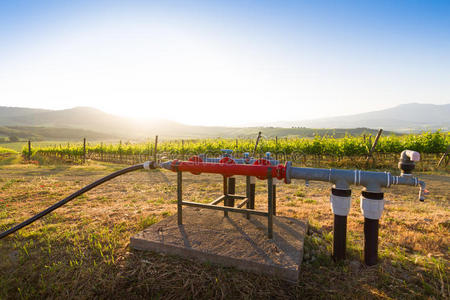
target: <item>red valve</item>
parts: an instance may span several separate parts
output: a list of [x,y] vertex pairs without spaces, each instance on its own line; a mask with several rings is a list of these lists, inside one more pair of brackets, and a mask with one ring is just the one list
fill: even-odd
[[[200,163],[204,161],[199,157],[200,156],[195,155],[191,157],[190,156],[189,161],[196,163]],[[198,172],[190,172],[195,175],[199,175],[202,173]]]
[[189,160],[190,161],[199,163],[197,162],[203,162],[203,161],[200,157],[195,155],[195,156],[190,157]]
[[[255,165],[262,165],[264,166],[271,165],[270,161],[267,160],[263,158],[257,160],[252,164]],[[265,177],[259,176],[256,178],[261,179],[265,179]]]
[[257,165],[269,165],[271,164],[270,161],[267,160],[263,158],[257,160],[252,164]]
[[223,157],[219,162],[219,163],[228,164],[235,164],[235,162],[232,158],[228,157]]

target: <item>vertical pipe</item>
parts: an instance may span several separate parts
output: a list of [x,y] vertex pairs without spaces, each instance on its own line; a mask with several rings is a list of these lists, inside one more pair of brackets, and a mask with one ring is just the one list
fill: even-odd
[[335,261],[344,260],[346,257],[346,241],[347,221],[347,217],[350,209],[351,197],[351,189],[343,189],[331,188],[331,195],[330,199],[332,210],[334,214],[333,239],[333,258]]
[[255,209],[255,193],[256,189],[255,178],[251,178],[250,180],[249,197],[249,209]]
[[[227,177],[223,176],[223,195],[225,196],[224,201],[224,206],[228,206],[228,181]],[[228,216],[228,212],[226,211],[224,211],[224,217],[226,217]]]
[[[246,207],[248,209],[250,209],[250,176],[246,176],[246,196],[247,200]],[[248,212],[246,215],[247,220],[248,219],[250,219],[250,215]]]
[[[229,177],[228,180],[228,195],[235,195],[235,188],[236,178],[234,177]],[[229,197],[228,203],[227,207],[228,206],[234,207],[235,201],[235,199],[231,197]]]
[[[268,190],[268,238],[271,239],[273,238],[273,178],[272,178],[270,173],[269,173],[267,178]],[[270,169],[269,167],[268,172],[271,172],[271,167]]]
[[181,171],[177,171],[177,203],[178,221],[178,225],[182,225],[182,173]]
[[364,260],[366,265],[371,266],[378,264],[378,244],[379,224],[379,220],[365,218],[364,221]]
[[273,207],[273,214],[275,217],[276,213],[276,184],[273,184],[272,187],[272,191]]
[[364,261],[367,266],[372,266],[378,264],[378,246],[379,224],[379,220],[381,217],[384,207],[384,194],[379,192],[374,192],[362,191],[361,200],[361,210],[364,216]]
[[347,220],[347,216],[340,216],[335,214],[334,216],[334,220],[333,243],[333,258],[335,261],[344,260],[346,257],[346,242]]

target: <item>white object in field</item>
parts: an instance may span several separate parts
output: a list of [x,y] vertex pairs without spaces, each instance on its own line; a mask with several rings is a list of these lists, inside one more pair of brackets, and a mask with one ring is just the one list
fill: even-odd
[[143,165],[144,169],[149,170],[150,170],[150,163],[152,162],[148,161],[145,161]]
[[351,197],[347,197],[337,196],[332,194],[331,193],[330,198],[331,207],[333,214],[341,216],[348,216],[350,210],[351,204]]
[[360,203],[361,211],[363,214],[365,218],[376,220],[380,219],[384,208],[385,199],[380,200],[370,199],[361,196]]
[[405,150],[401,153],[404,154],[408,157],[409,157],[410,160],[416,162],[420,161],[420,153],[412,150]]

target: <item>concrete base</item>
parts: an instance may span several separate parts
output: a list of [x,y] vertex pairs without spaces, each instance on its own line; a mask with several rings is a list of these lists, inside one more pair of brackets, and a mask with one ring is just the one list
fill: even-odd
[[176,215],[164,219],[132,237],[130,246],[135,249],[161,252],[195,259],[204,262],[209,262],[234,267],[238,269],[277,276],[290,281],[298,281],[299,270],[303,255],[303,243],[307,228],[307,222],[286,217],[274,216],[274,238],[270,240],[267,236],[267,217],[251,216],[250,220],[245,219],[245,215],[237,213],[229,213],[228,217],[223,217],[223,212],[210,210],[185,207],[183,211],[183,225],[178,226]]

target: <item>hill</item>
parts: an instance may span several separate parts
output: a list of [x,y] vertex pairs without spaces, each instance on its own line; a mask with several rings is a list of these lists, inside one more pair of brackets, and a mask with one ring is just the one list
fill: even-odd
[[352,129],[317,129],[301,127],[288,128],[274,127],[216,127],[187,125],[167,120],[137,121],[109,114],[97,109],[86,107],[76,107],[71,109],[57,110],[46,110],[23,108],[0,107],[0,127],[0,135],[7,136],[13,135],[26,139],[78,139],[83,136],[93,139],[143,139],[157,134],[166,138],[193,138],[216,137],[253,137],[261,130],[266,137],[284,137],[289,136],[312,137],[316,135],[333,135],[337,137],[342,137],[347,133],[353,135],[359,135],[365,133],[375,134],[377,130],[359,127]]
[[446,131],[450,129],[450,104],[439,105],[427,104],[412,103],[401,105],[387,109],[376,111],[352,115],[301,121],[289,122],[279,122],[274,125],[286,127],[298,126],[318,128],[353,128],[357,127],[380,128],[402,132],[414,132],[428,130],[434,130],[441,129]]
[[37,141],[42,140],[81,140],[82,138],[86,138],[90,140],[107,140],[116,139],[117,137],[113,135],[109,134],[103,133],[87,130],[75,128],[44,127],[6,126],[0,126],[0,137],[16,137],[20,139],[33,140]]

